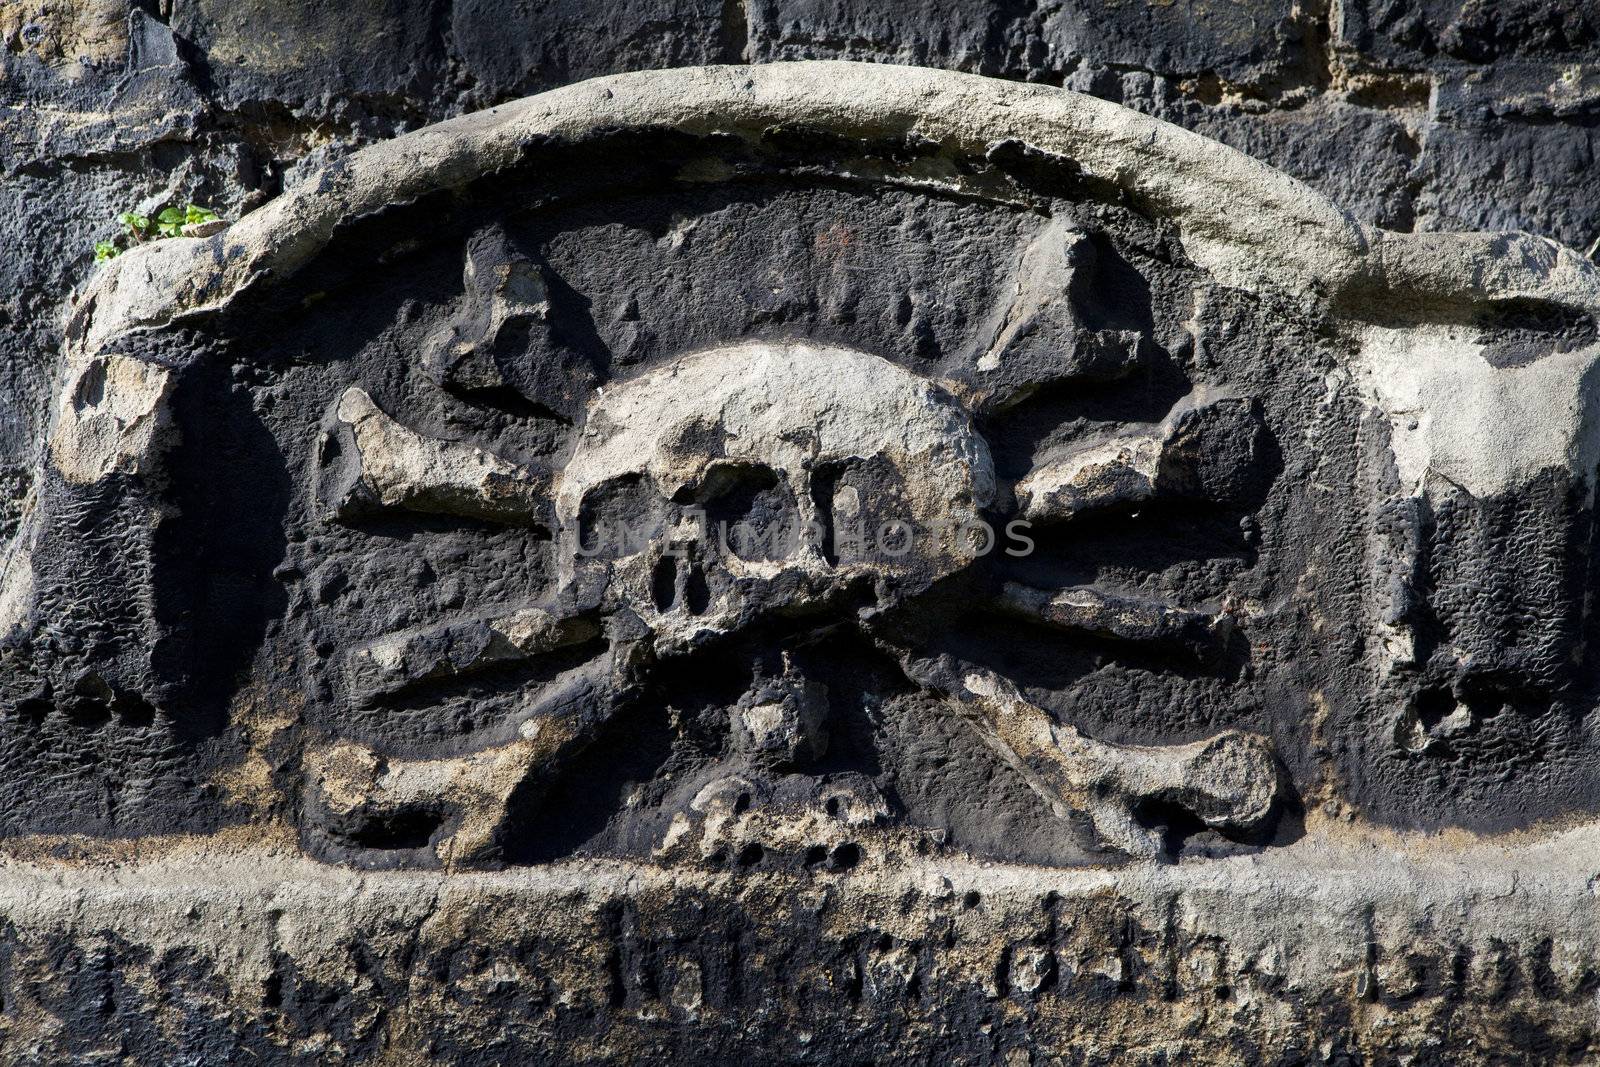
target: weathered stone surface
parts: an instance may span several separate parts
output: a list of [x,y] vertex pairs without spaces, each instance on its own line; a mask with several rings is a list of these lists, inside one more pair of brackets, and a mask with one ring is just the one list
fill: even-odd
[[[570,219],[517,239],[549,253],[535,265],[489,220],[447,197],[393,215],[392,190],[346,156],[361,144],[595,74],[709,62],[844,58],[942,67],[1076,88],[1216,138],[1303,179],[1364,222],[1413,231],[1526,229],[1588,251],[1595,240],[1596,18],[1575,2],[1013,3],[247,3],[51,0],[0,6],[0,443],[0,531],[10,543],[0,624],[50,623],[0,665],[0,821],[11,834],[133,835],[263,825],[370,866],[374,840],[415,844],[417,795],[503,807],[552,738],[505,733],[464,758],[458,739],[527,719],[477,692],[430,711],[418,695],[450,678],[474,685],[590,635],[587,591],[547,603],[540,520],[451,531],[449,514],[395,519],[364,546],[338,524],[306,534],[275,518],[325,500],[304,459],[348,380],[302,388],[320,361],[419,370],[358,383],[415,432],[543,471],[594,384],[754,330],[866,347],[943,380],[980,421],[1018,420],[995,458],[1003,500],[1037,452],[1073,453],[1088,437],[1062,401],[1088,389],[1097,417],[1154,431],[1184,394],[1171,366],[1240,384],[1266,419],[1253,479],[1190,477],[1226,506],[1129,498],[1078,516],[1066,547],[1036,554],[1021,579],[1068,601],[1045,626],[981,618],[990,656],[1014,670],[1025,638],[1093,644],[1024,678],[1052,714],[1106,745],[1201,739],[1231,728],[1272,737],[1294,798],[1274,848],[1219,862],[1204,855],[1262,846],[1197,834],[1174,867],[1117,874],[978,868],[972,879],[1027,882],[944,963],[948,913],[973,924],[982,906],[897,884],[929,859],[883,859],[855,827],[902,820],[925,831],[941,871],[983,855],[1060,866],[1107,861],[930,696],[821,715],[886,675],[823,644],[824,659],[855,682],[795,683],[814,663],[716,664],[733,689],[597,746],[549,790],[514,862],[590,851],[621,858],[487,875],[361,874],[207,837],[192,861],[151,840],[10,871],[0,1059],[16,1061],[641,1059],[670,1052],[762,1060],[1158,1061],[1582,1061],[1594,1054],[1585,830],[1521,850],[1500,831],[1580,818],[1594,804],[1591,678],[1589,500],[1570,474],[1590,464],[1586,315],[1453,295],[1434,306],[1388,294],[1431,290],[1380,251],[1331,318],[1375,321],[1328,339],[1326,292],[1246,295],[1206,281],[1204,301],[1112,308],[1128,272],[1170,287],[1172,247],[1249,289],[1259,246],[1204,255],[1206,219],[1174,245],[1121,220],[1037,228],[1023,214],[887,191],[869,212],[838,191],[814,193],[814,208],[673,194],[685,217],[645,207],[620,222]],[[224,284],[196,295],[179,269],[148,278],[130,331],[114,300],[81,318],[97,335],[66,346],[59,326],[117,212],[196,200],[235,221],[287,189],[348,196],[304,232],[337,234],[330,256],[271,248],[275,227],[198,246],[226,260]],[[723,730],[749,776],[641,789],[684,737]],[[316,819],[307,738],[338,751],[361,797]],[[1343,851],[1325,839],[1347,814],[1422,833],[1373,832]],[[491,818],[458,832],[467,863],[496,856]],[[180,489],[147,507],[125,486],[159,469]],[[267,270],[289,279],[280,302],[237,298]],[[597,159],[708,158],[648,142]],[[713,864],[705,876],[636,859],[671,835],[661,858]],[[241,356],[236,312],[275,349]],[[1030,156],[1002,149],[989,161],[1014,182]],[[447,386],[463,407],[418,402],[424,381]],[[694,569],[682,567],[662,596],[688,605]],[[171,304],[229,308],[165,326]],[[884,289],[852,258],[876,241]],[[1314,485],[1320,507],[1285,499],[1284,482]],[[805,966],[824,976],[801,987],[766,983]],[[343,255],[376,275],[366,285],[329,265]],[[1536,275],[1567,262],[1525,242]],[[1483,263],[1476,251],[1432,272],[1445,278]],[[1283,529],[1315,552],[1279,555]],[[118,887],[82,872],[124,864]],[[789,163],[829,155],[790,140]],[[828,758],[827,787],[796,784]],[[1168,540],[1126,521],[1141,508]],[[1250,674],[1218,686],[1219,662]]]
[[[368,109],[381,121],[387,111],[416,112],[408,99],[435,100],[450,92],[443,22],[448,18],[448,5],[430,0],[362,0],[356,3],[231,3],[226,0],[173,4],[167,25],[189,47],[196,75],[208,88],[210,101],[230,111],[278,113],[280,121],[305,108],[329,119],[357,120]],[[437,113],[432,106],[422,105],[421,114]]]
[[1502,59],[1583,55],[1600,46],[1600,20],[1590,8],[1545,0],[1518,0],[1498,5],[1475,0],[1420,0],[1389,3],[1360,3],[1341,7],[1340,35],[1377,60],[1398,64],[1424,64],[1436,56],[1479,63]]
[[[671,1055],[792,1062],[1276,1062],[1591,1056],[1598,705],[1591,612],[1600,268],[1535,235],[1399,233],[1377,228],[1260,161],[1112,103],[1051,88],[885,64],[787,63],[626,74],[506,104],[355,152],[210,235],[149,242],[110,261],[75,301],[0,582],[0,828],[4,828],[0,1052],[19,1062],[200,1059],[634,1062]],[[1240,47],[1236,76],[1278,94],[1316,41],[1293,10],[1274,21],[1282,49],[1248,47],[1237,11],[1186,47]],[[844,17],[818,8],[717,13],[757,42],[763,21]],[[883,27],[857,11],[850,41],[915,33],[916,8]],[[1122,48],[1144,24],[1110,8],[1086,22]],[[259,93],[273,58],[250,52],[228,92]],[[138,14],[139,55],[185,63]]]
[[[1125,872],[1067,872],[906,856],[868,835],[818,826],[813,836],[740,865],[667,875],[654,866],[599,860],[471,876],[389,871],[352,876],[267,848],[163,843],[7,861],[3,869],[5,1056],[19,1063],[247,1061],[270,1063],[464,1062],[647,1062],[680,1056],[767,1063],[905,1062],[1120,1063],[1582,1062],[1594,1048],[1595,900],[1586,887],[1597,844],[1587,829],[1510,847],[1352,835],[1257,857]],[[855,851],[840,865],[823,843],[842,832]]]
[[[373,139],[579,79],[624,70],[750,59],[845,58],[920,64],[1065,85],[1168,119],[1233,145],[1311,183],[1361,218],[1395,229],[1528,229],[1585,250],[1600,236],[1594,217],[1595,17],[1574,0],[1287,3],[1185,2],[1135,5],[1085,0],[1044,6],[953,0],[942,3],[682,2],[630,5],[399,0],[366,3],[50,0],[0,5],[0,213],[9,237],[0,272],[0,441],[14,455],[40,434],[65,297],[93,271],[91,245],[115,234],[118,211],[197,199],[232,218]],[[5,483],[23,482],[26,461],[8,461]]]

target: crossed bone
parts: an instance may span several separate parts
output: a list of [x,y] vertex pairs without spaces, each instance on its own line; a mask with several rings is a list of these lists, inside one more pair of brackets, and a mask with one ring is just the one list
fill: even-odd
[[[592,405],[577,451],[559,473],[533,470],[470,444],[423,435],[390,417],[360,388],[349,388],[335,403],[326,431],[340,440],[321,490],[330,518],[346,522],[375,511],[411,510],[530,525],[574,521],[586,494],[621,477],[648,478],[662,488],[664,501],[709,490],[724,467],[692,450],[708,428],[721,436],[722,463],[818,468],[888,454],[914,506],[977,514],[996,494],[986,447],[951,396],[878,357],[818,346],[749,344],[683,358],[666,369],[610,389]],[[336,742],[307,757],[314,801],[334,832],[401,817],[408,810],[452,811],[455,819],[431,847],[447,866],[492,863],[516,797],[524,800],[631,701],[624,675],[646,663],[694,653],[702,640],[731,632],[784,576],[781,610],[819,603],[853,580],[916,591],[970,562],[941,545],[894,564],[826,559],[809,545],[791,561],[703,560],[719,583],[698,613],[642,595],[663,555],[654,550],[602,562],[563,558],[562,585],[549,601],[485,611],[376,637],[345,652],[345,685],[352,701],[381,701],[420,686],[603,639],[610,665],[590,672],[577,693],[540,694],[515,724],[515,735],[471,755],[433,760],[388,760],[353,742]],[[1084,811],[1103,841],[1134,856],[1161,853],[1163,835],[1138,817],[1152,802],[1181,808],[1207,826],[1243,833],[1270,819],[1281,785],[1270,745],[1260,736],[1231,729],[1186,745],[1136,746],[1096,742],[1024,697],[1011,682],[976,664],[922,655],[891,633],[868,634],[899,658],[906,677],[953,708],[1061,816]],[[1049,453],[1016,487],[1019,514],[1039,522],[1067,522],[1090,509],[1129,506],[1162,494],[1192,492],[1200,483],[1181,445],[1196,412],[1239,420],[1242,402],[1199,392],[1185,399],[1163,423]],[[1047,590],[1006,582],[995,606],[1061,632],[1178,647],[1203,654],[1225,640],[1235,623],[1231,613],[1195,611],[1088,586]],[[817,489],[807,474],[794,493],[813,505]],[[852,507],[859,494],[840,489],[833,508]]]

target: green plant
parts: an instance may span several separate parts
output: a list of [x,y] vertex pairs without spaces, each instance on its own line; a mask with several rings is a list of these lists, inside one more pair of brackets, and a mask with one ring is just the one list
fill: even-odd
[[122,212],[116,217],[124,232],[117,239],[97,241],[94,246],[96,262],[103,262],[116,257],[126,248],[152,240],[182,236],[184,226],[215,221],[219,216],[211,209],[191,203],[181,209],[175,206],[164,207],[154,218],[131,211]]
[[159,235],[165,237],[181,236],[183,227],[188,225],[214,221],[219,217],[211,210],[194,204],[189,204],[181,211],[175,207],[169,207],[160,212],[156,219],[156,228]]
[[175,237],[180,235],[184,220],[183,212],[174,207],[168,207],[160,212],[156,217],[155,221],[157,232],[161,237]]

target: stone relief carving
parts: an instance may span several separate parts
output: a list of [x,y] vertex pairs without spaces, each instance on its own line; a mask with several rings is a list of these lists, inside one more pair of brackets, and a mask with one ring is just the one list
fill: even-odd
[[[811,677],[785,647],[845,628],[899,660],[908,678],[950,703],[1055,812],[1086,812],[1104,839],[1139,855],[1160,852],[1162,840],[1134,817],[1139,803],[1170,802],[1210,826],[1251,831],[1269,816],[1277,792],[1277,767],[1263,739],[1231,730],[1185,745],[1127,747],[1095,742],[1024,697],[992,668],[920,651],[903,618],[925,610],[918,601],[955,582],[1011,613],[1069,634],[1204,647],[1224,640],[1233,627],[1229,613],[1207,614],[1082,586],[1058,590],[970,578],[964,573],[993,549],[997,483],[989,448],[954,395],[882,357],[803,342],[748,342],[694,353],[600,391],[587,410],[568,459],[555,476],[516,466],[473,445],[425,437],[386,417],[357,386],[341,394],[334,417],[335,515],[347,515],[364,499],[368,508],[440,512],[553,527],[567,534],[550,598],[409,628],[364,643],[346,653],[349,699],[369,701],[600,640],[599,669],[581,668],[531,696],[512,721],[514,741],[454,759],[397,762],[342,744],[313,760],[314,795],[334,819],[355,820],[357,837],[373,822],[436,817],[459,804],[458,828],[433,846],[456,861],[483,857],[520,801],[626,704],[648,704],[649,670],[758,631],[764,654],[780,649],[782,685],[753,670],[750,689],[728,710],[742,749],[758,763],[802,769],[828,751],[828,677]],[[1166,481],[1203,481],[1209,457],[1196,447],[1184,458],[1174,427],[1072,449],[1020,479],[1024,515],[1055,518],[1152,498]],[[1243,441],[1222,446],[1232,460],[1254,459],[1248,428]],[[1244,480],[1249,472],[1223,470],[1218,478]]]
[[384,145],[218,236],[123,257],[80,302],[32,506],[6,560],[4,689],[21,725],[0,743],[17,794],[47,788],[60,807],[8,806],[10,833],[215,832],[233,823],[289,825],[312,856],[372,866],[518,865],[580,854],[738,867],[846,865],[865,848],[907,856],[947,851],[1060,865],[1223,856],[1288,846],[1321,820],[1489,831],[1589,813],[1596,790],[1591,619],[1596,274],[1570,253],[1532,238],[1388,234],[1362,227],[1300,185],[1214,145],[1084,98],[929,73],[804,64],[752,73],[679,71],[566,90]]

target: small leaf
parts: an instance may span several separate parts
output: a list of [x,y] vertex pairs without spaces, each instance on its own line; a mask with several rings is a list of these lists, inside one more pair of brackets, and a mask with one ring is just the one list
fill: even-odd
[[196,224],[215,221],[219,218],[216,213],[208,208],[190,203],[186,208],[185,219],[186,224]]
[[126,228],[130,235],[136,238],[141,238],[148,233],[151,227],[151,223],[148,217],[132,212],[123,212],[118,217],[118,221]]
[[163,237],[175,237],[180,235],[184,220],[184,213],[176,207],[167,207],[157,217],[157,230]]
[[107,261],[120,255],[120,250],[116,244],[110,241],[99,241],[94,244],[96,263]]

